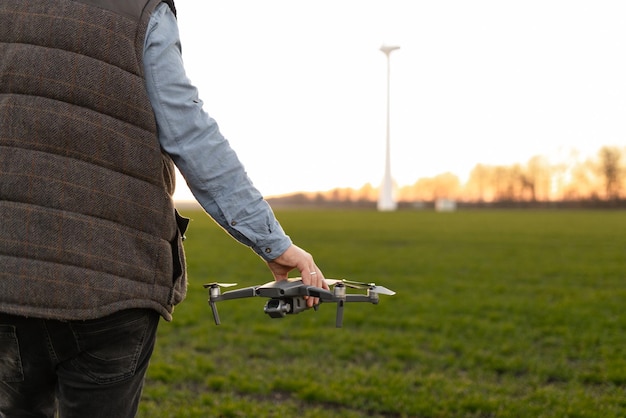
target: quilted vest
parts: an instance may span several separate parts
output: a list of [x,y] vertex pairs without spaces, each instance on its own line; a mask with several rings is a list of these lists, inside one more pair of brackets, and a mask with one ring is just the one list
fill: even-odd
[[155,117],[146,92],[142,60],[145,35],[150,16],[161,0],[1,0],[0,5],[0,312],[33,317],[67,320],[92,319],[129,308],[153,308],[169,321],[174,306],[184,298],[186,290],[185,262],[177,220],[171,196],[174,189],[174,164],[159,146]]

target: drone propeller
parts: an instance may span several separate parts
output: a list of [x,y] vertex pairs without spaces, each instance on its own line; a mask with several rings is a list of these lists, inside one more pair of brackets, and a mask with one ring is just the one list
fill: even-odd
[[387,295],[395,295],[395,292],[383,286],[378,286],[374,283],[370,283],[360,282],[343,279],[338,280],[336,279],[326,279],[326,282],[330,285],[335,285],[338,283],[343,283],[346,287],[350,287],[356,289],[368,289],[370,292]]
[[235,286],[238,284],[236,283],[223,283],[213,282],[211,283],[203,284],[204,288],[223,287],[230,287]]

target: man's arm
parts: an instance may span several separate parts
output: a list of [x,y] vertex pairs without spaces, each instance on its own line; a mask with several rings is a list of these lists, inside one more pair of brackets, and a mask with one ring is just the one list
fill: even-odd
[[[249,246],[267,262],[275,280],[286,280],[290,271],[298,269],[305,284],[328,289],[323,274],[309,253],[293,244],[276,219],[269,205],[251,182],[237,156],[219,130],[216,122],[203,109],[197,90],[187,78],[182,60],[177,21],[167,5],[163,4],[156,9],[149,26],[144,51],[144,64],[147,89],[156,117],[161,147],[170,155],[182,174],[195,197],[211,217],[237,240]],[[307,303],[310,307],[318,303],[318,298],[309,298]]]
[[217,123],[203,109],[197,90],[187,78],[183,64],[177,22],[175,17],[166,4],[161,4],[154,13],[149,26],[144,49],[144,64],[147,90],[156,116],[161,146],[170,155],[185,179],[194,196],[211,217],[238,241],[249,246],[266,261],[274,260],[292,244],[276,219],[270,207],[248,177],[242,164],[228,142],[220,132]]

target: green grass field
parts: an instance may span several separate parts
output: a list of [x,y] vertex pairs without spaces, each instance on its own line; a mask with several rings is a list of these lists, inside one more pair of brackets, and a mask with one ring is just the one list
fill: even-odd
[[140,409],[140,417],[626,417],[626,211],[460,211],[455,213],[347,211],[281,211],[276,214],[295,242],[310,251],[328,278],[344,278],[381,284],[397,291],[395,296],[381,296],[381,304],[347,303],[343,329],[334,328],[335,305],[323,303],[318,312],[308,311],[281,319],[271,319],[262,312],[265,299],[253,298],[218,303],[222,325],[214,325],[202,284],[211,281],[237,282],[244,287],[273,280],[264,263],[248,249],[235,242],[201,212],[186,213],[193,218],[186,245],[189,267],[188,299],[177,308],[172,323],[162,322]]

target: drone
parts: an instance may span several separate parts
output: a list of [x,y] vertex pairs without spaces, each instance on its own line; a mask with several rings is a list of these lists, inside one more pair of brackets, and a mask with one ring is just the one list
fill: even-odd
[[[333,302],[337,303],[336,328],[342,327],[345,302],[367,302],[378,305],[380,294],[394,296],[395,292],[387,288],[371,283],[365,283],[343,279],[326,279],[327,285],[332,286],[332,291],[304,284],[299,277],[286,280],[269,282],[265,284],[227,291],[222,293],[220,288],[236,286],[236,283],[208,283],[203,286],[209,290],[209,297],[208,301],[211,308],[216,325],[221,324],[217,309],[216,302],[227,300],[259,296],[269,298],[264,307],[264,312],[272,318],[282,318],[289,314],[297,314],[307,309],[305,296],[320,298],[320,302]],[[366,293],[357,294],[345,292],[347,288],[366,290]],[[319,305],[315,305],[313,309],[318,310]]]

